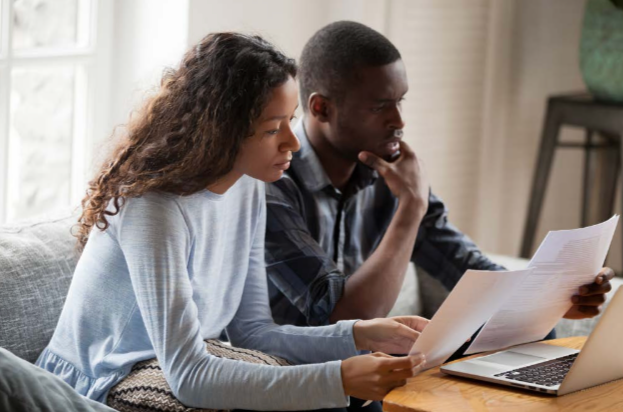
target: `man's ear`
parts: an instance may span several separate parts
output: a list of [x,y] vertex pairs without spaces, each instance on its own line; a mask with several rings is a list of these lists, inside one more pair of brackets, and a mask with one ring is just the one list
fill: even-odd
[[328,122],[330,113],[332,109],[331,105],[331,101],[326,97],[318,93],[313,93],[309,96],[308,103],[308,109],[312,116],[316,118],[319,122]]

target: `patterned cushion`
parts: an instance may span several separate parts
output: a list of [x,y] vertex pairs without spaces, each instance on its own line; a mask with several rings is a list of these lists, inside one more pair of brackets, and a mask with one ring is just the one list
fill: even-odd
[[21,358],[33,363],[49,341],[59,318],[78,258],[75,248],[76,239],[70,233],[71,226],[77,221],[77,217],[69,212],[45,216],[27,221],[0,226],[0,345]]
[[[214,410],[191,408],[185,406],[175,398],[156,359],[151,359],[135,364],[128,376],[110,390],[106,403],[109,406],[121,412],[145,412],[149,411],[166,412],[209,412]],[[211,354],[218,357],[252,363],[276,366],[287,366],[291,365],[288,361],[257,351],[233,347],[217,340],[206,340],[206,349]]]

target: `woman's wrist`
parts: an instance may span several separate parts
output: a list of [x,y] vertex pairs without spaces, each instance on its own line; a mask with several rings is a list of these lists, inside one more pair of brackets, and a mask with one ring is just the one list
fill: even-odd
[[357,320],[353,325],[353,339],[355,343],[355,346],[358,351],[367,350],[367,344],[363,330],[363,328],[365,325],[365,321],[361,320]]

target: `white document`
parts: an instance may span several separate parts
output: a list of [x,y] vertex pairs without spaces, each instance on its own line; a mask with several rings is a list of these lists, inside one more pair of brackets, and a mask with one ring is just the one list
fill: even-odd
[[616,215],[607,221],[600,224],[584,228],[571,230],[550,231],[527,267],[533,270],[510,296],[503,306],[486,324],[465,353],[470,354],[484,351],[495,350],[519,344],[541,340],[554,328],[556,324],[572,306],[571,297],[577,293],[580,286],[593,283],[604,262],[620,216]]
[[531,270],[511,271],[482,271],[468,270],[462,277],[416,341],[409,354],[422,353],[426,356],[426,369],[440,365],[445,361],[481,327],[502,305],[509,297],[513,291],[529,274]]

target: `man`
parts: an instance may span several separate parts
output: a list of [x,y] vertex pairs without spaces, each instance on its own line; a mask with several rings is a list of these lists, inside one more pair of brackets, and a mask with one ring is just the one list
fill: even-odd
[[[405,66],[397,49],[381,34],[359,23],[342,21],[330,24],[317,32],[305,46],[301,57],[299,76],[301,101],[304,115],[294,131],[301,143],[301,150],[295,154],[290,168],[281,180],[267,186],[268,217],[266,241],[266,254],[270,301],[276,323],[300,325],[324,325],[343,319],[385,317],[394,305],[410,261],[427,271],[450,290],[467,269],[503,270],[484,256],[471,240],[448,222],[448,213],[442,201],[430,191],[422,162],[408,145],[401,140],[404,123],[401,113],[401,103],[408,90]],[[610,268],[604,268],[593,283],[582,287],[565,317],[575,319],[595,316],[611,287],[609,281],[614,274]]]

